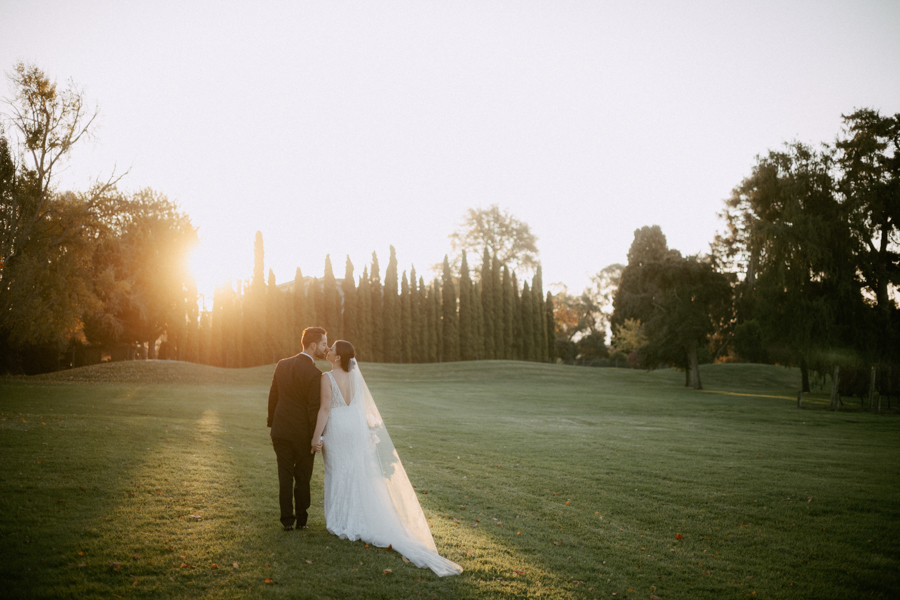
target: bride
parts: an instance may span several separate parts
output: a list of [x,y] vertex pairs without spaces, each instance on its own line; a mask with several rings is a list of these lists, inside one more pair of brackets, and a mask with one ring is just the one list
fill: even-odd
[[462,572],[460,565],[438,555],[428,523],[357,364],[354,347],[348,341],[339,340],[330,348],[326,358],[333,364],[333,369],[322,376],[320,404],[311,452],[322,451],[325,469],[324,480],[324,503],[326,526],[331,533],[350,541],[361,540],[380,547],[391,547],[419,567],[428,567],[439,576],[455,575]]

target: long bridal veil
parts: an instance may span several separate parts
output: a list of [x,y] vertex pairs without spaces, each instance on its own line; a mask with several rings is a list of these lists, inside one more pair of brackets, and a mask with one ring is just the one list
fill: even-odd
[[[359,367],[355,359],[352,358],[350,372],[351,394],[355,400],[350,405],[355,404],[365,410],[365,419],[369,429],[370,441],[369,447],[374,456],[374,461],[370,461],[372,479],[382,479],[394,508],[404,529],[409,537],[435,556],[419,566],[428,566],[439,575],[459,574],[463,569],[455,563],[439,556],[426,518],[413,488]],[[415,563],[420,563],[412,556],[406,555]],[[394,544],[395,548],[403,553],[399,544]],[[355,402],[358,398],[361,402]]]

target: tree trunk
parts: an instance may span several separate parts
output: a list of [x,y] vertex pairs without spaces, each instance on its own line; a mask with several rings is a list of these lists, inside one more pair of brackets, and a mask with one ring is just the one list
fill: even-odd
[[876,368],[874,365],[871,369],[870,374],[869,397],[869,410],[872,410],[874,407],[874,399],[876,379]]
[[684,369],[685,373],[685,387],[690,387],[692,383],[691,378],[691,369],[690,364],[686,364]]
[[840,401],[839,384],[840,369],[839,365],[835,365],[832,381],[832,386],[830,406],[831,410],[838,410]]
[[809,375],[809,371],[807,362],[805,356],[801,357],[800,364],[801,371],[802,389],[803,393],[810,393]]
[[691,368],[693,379],[693,389],[698,390],[702,389],[702,386],[700,377],[697,350],[695,346],[692,346],[688,352],[691,364]]
[[156,350],[156,340],[151,338],[148,342],[147,359],[157,359]]

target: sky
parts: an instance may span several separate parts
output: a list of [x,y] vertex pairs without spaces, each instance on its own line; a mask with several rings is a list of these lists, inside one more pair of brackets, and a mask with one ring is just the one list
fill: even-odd
[[[17,60],[35,63],[62,86],[71,78],[101,113],[96,139],[77,146],[59,179],[60,189],[86,189],[94,179],[129,171],[118,187],[131,192],[148,186],[177,201],[198,228],[201,241],[192,259],[201,291],[210,294],[217,283],[251,277],[255,231],[263,232],[266,265],[281,283],[293,278],[296,269],[321,278],[328,253],[340,278],[348,255],[360,274],[375,250],[383,271],[393,244],[402,271],[414,266],[425,279],[450,250],[449,235],[458,228],[467,210],[499,204],[536,233],[545,284],[560,283],[579,293],[602,267],[624,261],[636,228],[659,224],[672,247],[686,254],[706,252],[721,223],[717,216],[731,190],[749,175],[756,157],[789,141],[832,142],[841,130],[841,115],[866,106],[888,114],[900,113],[900,1],[728,1],[615,2],[555,0],[244,2],[0,0],[0,69],[8,74]],[[0,82],[0,96],[10,96],[11,87]]]

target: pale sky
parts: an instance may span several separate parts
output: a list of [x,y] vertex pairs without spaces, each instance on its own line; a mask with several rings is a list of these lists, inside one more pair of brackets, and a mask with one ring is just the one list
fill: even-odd
[[251,276],[254,232],[263,232],[267,261],[280,283],[292,278],[297,265],[308,275],[321,276],[329,253],[341,278],[348,253],[359,273],[376,250],[384,273],[390,244],[396,246],[401,270],[414,264],[421,275],[450,251],[449,236],[469,208],[498,204],[529,224],[537,236],[545,283],[561,282],[578,293],[603,266],[624,260],[636,228],[660,224],[671,246],[687,254],[706,251],[720,223],[716,215],[732,188],[748,175],[756,156],[787,141],[832,142],[840,130],[841,114],[868,106],[887,114],[900,113],[900,1],[723,2],[476,1],[162,2],[0,0],[0,71],[9,72],[17,59],[33,62],[61,84],[72,77],[102,114],[97,140],[76,149],[60,186],[85,189],[92,178],[129,168],[122,189],[153,188],[178,201],[200,230],[197,273],[201,290],[210,292],[217,282]]

